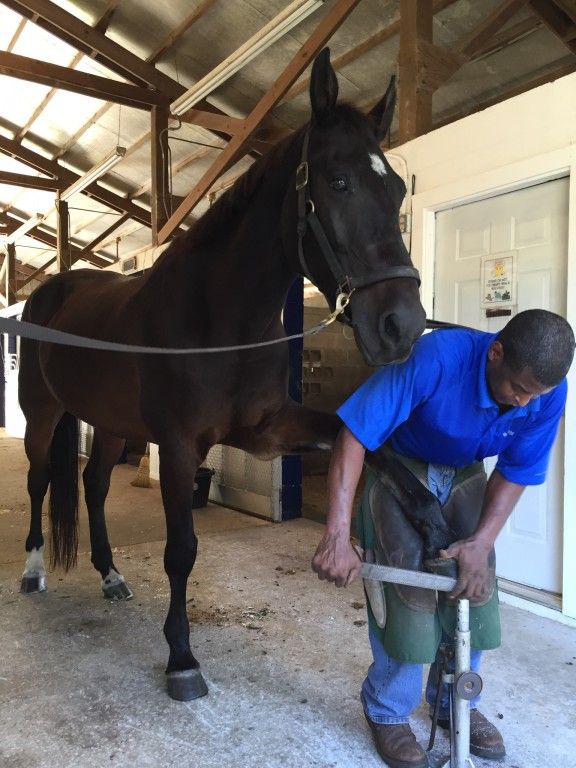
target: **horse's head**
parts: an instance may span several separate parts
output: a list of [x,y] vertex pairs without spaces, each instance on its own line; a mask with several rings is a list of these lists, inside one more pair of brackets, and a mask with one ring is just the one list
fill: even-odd
[[425,314],[419,298],[419,280],[401,236],[399,225],[399,210],[406,191],[405,184],[389,165],[380,148],[380,143],[388,132],[395,105],[395,85],[392,79],[384,98],[366,115],[348,105],[337,105],[338,83],[329,59],[329,49],[324,49],[314,62],[310,87],[312,119],[304,136],[302,162],[297,172],[299,249],[301,268],[323,293],[333,309],[340,294],[351,294],[346,316],[353,328],[357,344],[368,364],[379,365],[405,358],[425,326]]

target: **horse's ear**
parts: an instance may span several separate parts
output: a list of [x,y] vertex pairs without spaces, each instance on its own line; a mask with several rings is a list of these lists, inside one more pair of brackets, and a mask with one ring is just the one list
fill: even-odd
[[334,71],[330,62],[330,49],[326,47],[318,55],[313,64],[310,85],[310,96],[312,113],[316,121],[320,124],[327,121],[330,117],[335,107],[338,95],[338,82]]
[[369,114],[374,123],[378,141],[381,142],[388,133],[393,117],[396,101],[396,89],[395,76],[393,75],[390,80],[388,87],[384,96],[372,109]]

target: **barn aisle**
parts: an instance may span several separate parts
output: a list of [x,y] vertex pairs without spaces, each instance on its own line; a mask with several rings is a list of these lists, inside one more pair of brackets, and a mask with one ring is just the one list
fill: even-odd
[[[126,604],[107,603],[100,595],[99,578],[90,565],[83,512],[80,566],[71,574],[49,573],[47,593],[25,597],[18,592],[27,526],[23,442],[0,435],[0,763],[3,768],[94,768],[108,765],[120,768],[374,768],[383,765],[373,749],[358,699],[358,690],[369,660],[363,593],[359,583],[343,591],[319,582],[308,565],[322,528],[306,519],[275,525],[211,505],[196,514],[200,550],[189,593],[190,618],[196,622],[193,643],[211,692],[206,698],[184,704],[171,701],[164,692],[165,641],[162,634],[168,591],[162,567],[163,521],[158,488],[142,489],[129,485],[136,469],[125,465],[115,470],[110,498],[109,528],[117,563],[134,590],[135,598]],[[576,768],[576,739],[572,719],[576,688],[576,630],[504,605],[505,646],[486,661],[484,712],[499,723],[507,739],[509,768]],[[428,718],[422,707],[413,725],[421,742],[427,740]],[[439,735],[432,765],[447,751],[447,739]],[[476,758],[476,766],[490,765]]]

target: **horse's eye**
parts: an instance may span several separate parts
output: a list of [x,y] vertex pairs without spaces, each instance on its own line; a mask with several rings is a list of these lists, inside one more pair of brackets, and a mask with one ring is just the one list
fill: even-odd
[[348,187],[347,180],[343,177],[336,177],[330,181],[330,186],[333,190],[341,192],[342,191],[347,191]]

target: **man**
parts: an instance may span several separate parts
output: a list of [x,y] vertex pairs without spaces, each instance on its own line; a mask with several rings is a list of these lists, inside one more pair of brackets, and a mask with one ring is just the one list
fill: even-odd
[[[473,670],[479,667],[481,650],[499,646],[497,594],[494,584],[493,544],[526,486],[544,483],[551,449],[566,400],[566,376],[574,355],[574,334],[562,317],[544,310],[530,310],[517,314],[498,335],[463,329],[438,330],[421,337],[408,361],[380,368],[337,411],[344,424],[335,445],[328,476],[327,527],[313,559],[313,568],[321,578],[345,587],[357,577],[362,563],[350,540],[352,506],[367,450],[367,461],[383,468],[380,481],[373,477],[364,496],[360,523],[363,548],[377,547],[380,562],[407,567],[422,567],[422,560],[439,555],[414,532],[415,528],[440,544],[439,556],[458,560],[458,580],[449,600],[429,608],[420,589],[406,597],[385,585],[385,621],[369,609],[369,633],[374,659],[363,685],[361,699],[380,756],[392,768],[424,768],[429,762],[409,727],[409,714],[420,703],[423,662],[432,662],[441,637],[452,636],[454,599],[461,594],[480,606],[471,609]],[[477,710],[478,699],[471,702],[471,753],[487,758],[500,758],[506,753],[500,732]],[[426,694],[429,705],[434,704],[438,677],[437,665],[432,666]],[[441,691],[439,726],[449,728],[448,700]],[[499,455],[495,470],[486,483],[482,459]],[[409,544],[397,544],[403,530]],[[413,549],[415,535],[421,546]]]

